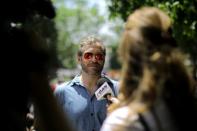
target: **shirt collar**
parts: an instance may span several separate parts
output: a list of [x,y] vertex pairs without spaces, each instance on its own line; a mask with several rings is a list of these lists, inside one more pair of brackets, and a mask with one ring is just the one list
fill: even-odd
[[[78,85],[83,86],[81,82],[81,76],[80,78],[81,75],[79,73],[78,76],[77,74],[71,82],[71,85],[75,85],[74,84]],[[106,77],[106,75],[102,73],[101,76],[102,77]]]
[[71,85],[77,84],[75,85],[81,85],[82,87],[80,80],[80,75],[76,75],[72,81],[71,80]]

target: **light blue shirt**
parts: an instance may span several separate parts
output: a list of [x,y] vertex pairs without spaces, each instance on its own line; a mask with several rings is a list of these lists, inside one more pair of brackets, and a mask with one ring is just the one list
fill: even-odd
[[[55,91],[55,95],[57,98],[60,104],[61,105],[73,124],[74,128],[75,128],[79,131],[99,131],[106,116],[107,111],[106,108],[107,101],[106,99],[102,100],[97,100],[96,96],[94,95],[91,96],[83,85],[81,85],[79,76],[76,76],[74,79],[57,87]],[[116,96],[117,96],[118,90],[118,82],[110,79],[113,84],[113,87],[111,87],[115,95]]]

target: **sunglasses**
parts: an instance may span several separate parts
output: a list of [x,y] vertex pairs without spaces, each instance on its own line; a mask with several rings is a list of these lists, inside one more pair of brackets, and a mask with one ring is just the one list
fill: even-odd
[[89,60],[93,58],[93,56],[94,56],[96,60],[100,61],[104,60],[104,55],[102,54],[98,54],[88,53],[84,53],[83,57],[85,58],[83,59]]

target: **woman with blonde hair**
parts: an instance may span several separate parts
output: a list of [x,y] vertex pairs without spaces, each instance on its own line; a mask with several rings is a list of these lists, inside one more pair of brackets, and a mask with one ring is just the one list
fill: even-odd
[[117,105],[113,104],[110,108],[110,113],[102,126],[101,131],[174,131],[197,130],[195,123],[197,116],[196,109],[192,92],[192,83],[188,72],[183,62],[184,56],[182,52],[178,49],[175,41],[172,36],[171,29],[171,21],[167,14],[155,7],[142,7],[133,12],[128,18],[122,38],[122,42],[119,48],[119,54],[122,65],[122,74],[120,86],[120,92],[119,97],[120,101]]

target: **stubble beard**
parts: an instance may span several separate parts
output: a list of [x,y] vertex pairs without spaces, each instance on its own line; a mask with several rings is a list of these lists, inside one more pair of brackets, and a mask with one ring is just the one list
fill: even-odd
[[91,67],[83,64],[81,64],[82,71],[90,75],[92,75],[96,76],[101,75],[101,73],[103,69],[103,65],[99,65],[95,67]]

